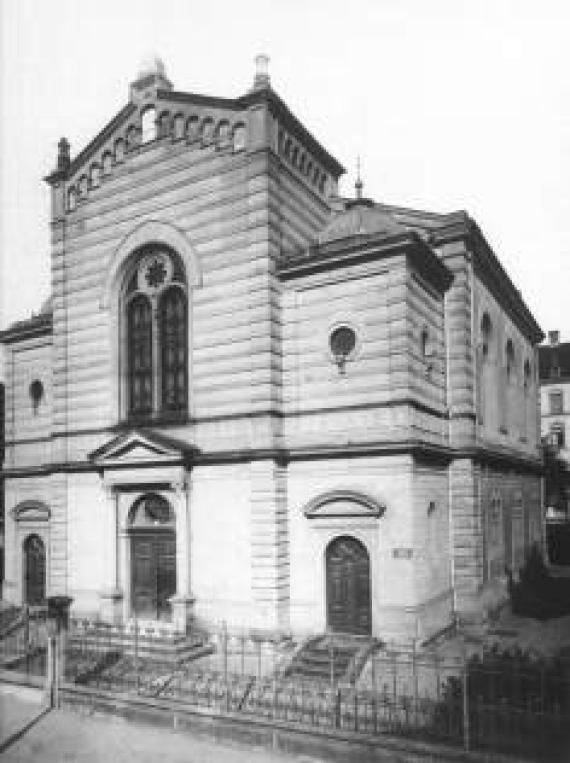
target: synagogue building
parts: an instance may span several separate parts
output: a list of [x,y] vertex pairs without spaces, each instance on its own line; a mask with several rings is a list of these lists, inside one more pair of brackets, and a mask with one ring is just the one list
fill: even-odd
[[1,332],[6,356],[5,445],[5,600],[36,605],[53,593],[71,595],[73,614],[121,624],[136,618],[184,631],[190,623],[303,634],[329,632],[428,638],[458,617],[478,612],[487,591],[504,585],[507,570],[518,571],[528,547],[542,538],[537,347],[543,334],[476,223],[464,211],[437,214],[383,204],[365,197],[359,181],[353,198],[342,198],[337,187],[344,168],[288,108],[269,83],[265,57],[258,57],[254,86],[237,99],[175,91],[159,59],[148,63],[130,87],[126,105],[75,155],[62,137],[54,171],[45,179],[51,190],[51,297],[38,314]]

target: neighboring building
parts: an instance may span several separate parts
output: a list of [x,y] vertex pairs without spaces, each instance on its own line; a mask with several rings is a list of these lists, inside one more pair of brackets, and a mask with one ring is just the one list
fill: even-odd
[[[2,594],[2,586],[4,578],[4,549],[5,543],[4,539],[5,533],[5,514],[4,485],[4,477],[1,469],[4,459],[5,422],[4,405],[5,392],[3,382],[0,382],[0,598]],[[0,354],[0,372],[2,359]]]
[[170,620],[182,630],[191,616],[203,623],[306,633],[325,630],[424,637],[439,630],[456,614],[476,610],[484,587],[520,566],[526,547],[542,538],[536,346],[543,334],[476,225],[465,213],[434,214],[377,204],[365,198],[339,199],[336,183],[344,169],[303,126],[272,89],[262,67],[251,91],[233,100],[174,91],[157,61],[131,85],[129,102],[72,161],[67,140],[60,141],[57,169],[46,179],[52,191],[52,301],[41,314],[2,333],[7,353],[7,555],[5,596],[13,602],[41,601],[47,591],[72,595],[75,613],[115,620]]
[[560,342],[559,331],[549,331],[548,335],[549,343],[539,347],[539,363],[541,406],[541,433],[545,443],[548,462],[546,471],[545,494],[546,508],[553,514],[564,515],[570,519],[570,342]]

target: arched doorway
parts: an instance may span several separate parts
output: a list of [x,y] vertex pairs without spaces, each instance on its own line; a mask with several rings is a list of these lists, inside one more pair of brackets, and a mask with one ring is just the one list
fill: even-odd
[[174,514],[170,505],[164,498],[156,494],[148,494],[138,499],[130,510],[129,523],[131,570],[131,612],[138,617],[151,620],[171,620],[171,613],[169,600],[176,592],[176,539]]
[[354,537],[340,536],[331,541],[326,550],[326,585],[327,607],[327,628],[334,632],[371,635],[370,565],[368,553],[363,544]]
[[26,537],[23,547],[24,555],[24,599],[27,604],[32,605],[40,605],[45,603],[46,595],[46,563],[45,546],[43,541],[40,536],[35,533]]

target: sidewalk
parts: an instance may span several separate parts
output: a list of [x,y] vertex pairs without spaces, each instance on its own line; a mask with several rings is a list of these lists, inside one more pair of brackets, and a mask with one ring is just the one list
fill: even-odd
[[23,730],[42,714],[44,707],[42,703],[42,692],[31,688],[2,685],[0,687],[0,748],[15,735]]
[[[306,756],[287,755],[260,748],[234,747],[163,728],[155,728],[109,716],[86,716],[63,710],[49,712],[39,719],[20,737],[0,753],[3,763],[29,763],[34,760],[43,763],[95,763],[110,761],[114,763],[241,763],[290,763],[294,762],[318,763],[318,759]],[[39,691],[0,686],[0,742],[4,742],[39,716],[43,711]]]

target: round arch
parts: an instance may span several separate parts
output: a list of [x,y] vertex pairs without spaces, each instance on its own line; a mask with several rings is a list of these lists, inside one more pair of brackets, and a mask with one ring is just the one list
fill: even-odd
[[131,255],[136,251],[150,244],[156,244],[163,245],[173,250],[182,258],[186,272],[188,287],[199,287],[202,283],[202,276],[199,261],[195,251],[187,236],[179,229],[169,223],[158,221],[146,221],[127,234],[114,252],[108,272],[101,299],[101,308],[109,308],[112,304],[114,296],[118,296],[118,292],[122,281],[121,275]]
[[367,548],[361,540],[350,534],[340,534],[330,540],[325,550],[327,629],[334,632],[362,635],[370,635],[372,631],[371,592],[371,574],[370,556]]

